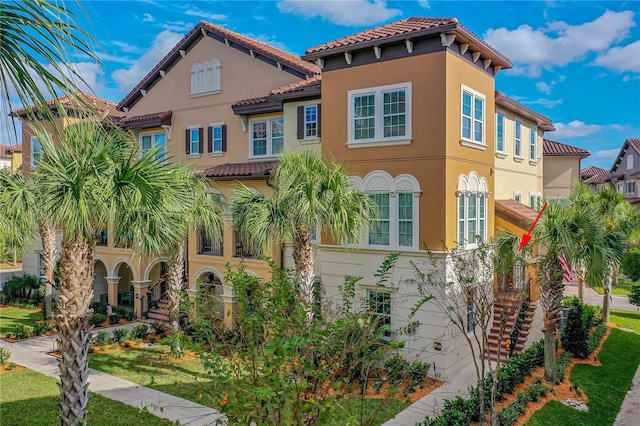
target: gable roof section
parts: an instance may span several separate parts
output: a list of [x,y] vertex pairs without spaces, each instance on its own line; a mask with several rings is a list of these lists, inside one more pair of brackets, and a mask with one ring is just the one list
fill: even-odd
[[578,147],[551,140],[545,138],[543,141],[543,154],[546,156],[579,156],[584,159],[590,155],[589,151]]
[[[117,110],[117,105],[114,103],[84,92],[76,92],[75,97],[84,99],[86,103],[94,108],[105,117],[117,121],[124,116],[123,112]],[[87,106],[72,96],[64,95],[57,98],[50,99],[45,103],[51,108],[56,107],[58,102],[65,110],[73,111],[83,111]],[[11,111],[13,116],[24,117],[30,111],[35,108],[35,104]]]
[[627,138],[623,144],[611,168],[611,171],[614,172],[617,168],[620,163],[621,162],[625,152],[629,148],[633,149],[640,157],[640,138]]
[[142,90],[149,90],[162,78],[161,72],[165,73],[169,71],[198,41],[207,36],[227,45],[266,62],[274,66],[280,66],[284,70],[300,77],[313,76],[321,71],[313,64],[303,61],[300,57],[274,47],[268,44],[222,27],[202,20],[186,35],[171,50],[124,98],[116,107],[119,109],[132,107],[142,96]]
[[605,174],[609,172],[609,170],[604,169],[594,166],[590,166],[586,168],[581,170],[580,175],[582,180],[585,180],[592,177],[596,175],[600,175]]
[[312,77],[274,89],[270,93],[269,97],[275,99],[295,99],[317,97],[321,96],[321,85],[322,75],[319,74]]
[[496,64],[505,69],[513,67],[508,58],[460,24],[456,18],[443,18],[411,17],[392,23],[370,29],[307,49],[303,59],[311,60],[355,50],[413,39],[428,36],[432,36],[440,33],[456,35],[456,40],[470,45],[470,49],[482,52]]
[[537,112],[507,96],[503,92],[495,91],[495,97],[496,105],[500,106],[509,110],[515,112],[524,117],[537,122],[537,125],[546,131],[554,131],[556,130],[550,118]]

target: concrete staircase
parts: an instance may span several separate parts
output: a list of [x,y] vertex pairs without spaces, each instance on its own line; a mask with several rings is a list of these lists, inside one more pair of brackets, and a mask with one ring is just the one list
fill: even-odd
[[[147,322],[160,322],[169,323],[169,318],[168,299],[162,299],[157,302],[157,306],[149,310],[147,314]],[[180,311],[180,319],[187,318],[187,313]]]
[[[488,338],[488,345],[486,353],[486,357],[493,361],[498,361],[498,353],[500,356],[500,361],[505,361],[508,357],[507,343],[510,339],[512,330],[519,313],[514,311],[512,300],[498,298],[494,304],[494,320]],[[524,314],[524,320],[522,324],[521,329],[515,344],[514,353],[519,353],[523,350],[529,334],[531,325],[536,308],[536,302],[530,302],[528,308]],[[501,321],[505,321],[503,327],[501,332]]]

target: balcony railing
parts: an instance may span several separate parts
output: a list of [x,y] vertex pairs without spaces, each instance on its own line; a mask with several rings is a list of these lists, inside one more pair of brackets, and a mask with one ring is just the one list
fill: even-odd
[[215,256],[224,256],[223,235],[221,234],[219,238],[211,238],[206,235],[207,234],[200,230],[199,241],[199,248],[198,252],[199,254]]
[[96,241],[96,245],[99,246],[108,246],[108,230],[109,229],[105,228],[100,232],[99,231]]
[[235,250],[234,257],[256,259],[260,258],[261,253],[260,255],[259,251],[252,247],[248,244],[245,237],[236,233],[235,238]]

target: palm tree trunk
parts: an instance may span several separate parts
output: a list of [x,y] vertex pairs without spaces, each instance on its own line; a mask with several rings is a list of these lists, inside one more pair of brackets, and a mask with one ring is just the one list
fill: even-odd
[[46,220],[42,220],[39,227],[42,244],[42,263],[44,274],[45,293],[44,302],[44,315],[45,319],[50,319],[53,317],[52,308],[53,288],[54,280],[54,274],[57,256],[56,243],[56,235],[55,228],[50,225]]
[[556,353],[556,331],[560,320],[561,310],[561,306],[564,288],[563,281],[563,269],[556,255],[551,254],[547,254],[546,269],[543,274],[540,285],[541,289],[540,299],[543,307],[544,315],[544,344],[545,366],[545,379],[554,384],[557,382]]
[[308,323],[312,323],[314,316],[314,276],[313,247],[311,241],[311,234],[307,228],[298,224],[296,234],[293,241],[293,257],[296,269],[295,274],[295,278],[299,288],[301,300],[305,308]]
[[606,325],[606,323],[610,322],[610,315],[611,293],[611,279],[606,279],[603,286],[603,298],[602,311],[603,321]]
[[172,329],[175,331],[179,331],[179,313],[180,299],[184,274],[184,253],[185,247],[183,241],[176,249],[169,263],[167,277],[169,288],[167,292],[169,301],[168,300],[169,318]]
[[612,287],[618,287],[618,280],[619,270],[619,266],[615,266],[613,267],[612,282]]
[[578,294],[579,301],[583,303],[584,297],[584,270],[580,267],[577,271]]
[[94,241],[89,241],[79,235],[71,240],[63,243],[61,253],[60,281],[58,307],[55,317],[59,330],[58,347],[62,356],[59,361],[60,375],[60,396],[59,407],[62,425],[72,425],[85,424],[86,420],[88,397],[88,328],[91,314],[90,305],[94,295],[92,286],[94,267]]

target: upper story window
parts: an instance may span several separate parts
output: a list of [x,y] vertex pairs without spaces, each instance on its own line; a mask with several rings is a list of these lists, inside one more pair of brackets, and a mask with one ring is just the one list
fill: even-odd
[[469,88],[462,86],[462,100],[461,123],[461,135],[463,140],[473,142],[484,145],[484,108],[485,96]]
[[489,195],[488,184],[485,178],[480,178],[475,172],[471,172],[468,177],[464,175],[460,176],[458,180],[457,202],[458,220],[458,230],[457,243],[462,246],[475,245],[482,241],[486,241],[487,237],[487,200]]
[[627,154],[627,169],[632,169],[633,167],[633,154],[629,154],[628,156]]
[[623,186],[624,186],[623,182],[617,182],[616,184],[616,188],[617,192],[621,193],[622,195],[623,191]]
[[405,144],[411,139],[411,82],[400,84],[348,91],[349,108],[348,143],[353,144],[372,142],[383,145],[387,142]]
[[220,66],[220,62],[216,59],[194,64],[191,70],[191,95],[200,95],[217,93],[221,91]]
[[318,139],[321,135],[321,105],[318,104],[311,105],[299,106],[297,109],[297,140],[310,139]]
[[227,148],[226,125],[223,123],[213,123],[208,127],[207,148],[207,152],[212,154],[215,153],[221,153],[226,152]]
[[500,113],[497,113],[496,127],[497,131],[496,138],[496,150],[501,153],[505,153],[505,140],[504,136],[505,118],[504,114]]
[[37,137],[33,136],[31,138],[31,167],[33,168],[37,167],[39,162],[41,161],[42,155],[42,148],[40,140]]
[[418,249],[418,228],[420,187],[418,182],[412,175],[400,175],[394,179],[387,173],[383,171],[375,171],[370,173],[363,179],[353,177],[353,182],[360,190],[368,195],[378,205],[378,215],[372,222],[367,234],[365,244],[370,247],[378,247],[408,249]]
[[277,156],[282,152],[284,143],[284,121],[281,117],[277,119],[263,120],[251,122],[251,150],[250,148],[251,157],[264,157]]
[[163,130],[162,132],[146,133],[142,133],[140,136],[140,154],[142,158],[145,154],[153,148],[161,148],[157,155],[157,158],[162,159],[166,158],[167,153],[166,140],[166,136]]
[[514,130],[515,128],[514,141],[515,146],[514,149],[514,153],[515,157],[521,158],[522,156],[522,124],[520,121],[516,120]]
[[626,181],[626,193],[629,194],[635,194],[636,190],[636,181],[634,180],[630,181]]
[[533,161],[537,161],[537,130],[534,124],[532,123],[530,127],[530,160]]
[[204,132],[202,127],[198,126],[194,126],[186,129],[185,138],[185,150],[187,155],[198,155],[203,153],[203,140]]
[[514,193],[514,200],[518,202],[522,202],[522,197],[521,193]]

